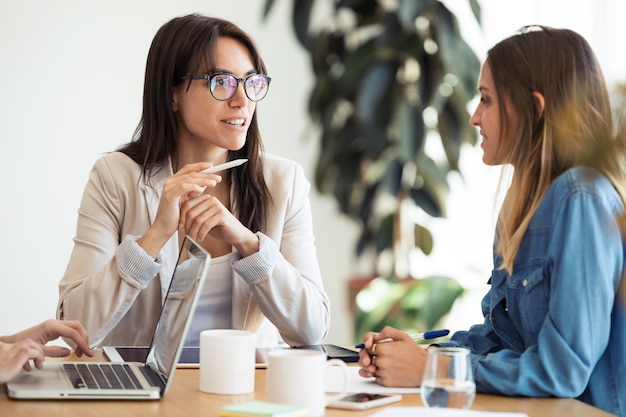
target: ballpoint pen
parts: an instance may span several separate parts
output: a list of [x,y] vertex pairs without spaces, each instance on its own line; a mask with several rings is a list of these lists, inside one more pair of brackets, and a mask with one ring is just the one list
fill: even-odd
[[[416,341],[419,340],[427,340],[445,336],[449,334],[449,330],[445,329],[441,329],[439,330],[433,330],[422,333],[414,334],[410,335],[411,338]],[[386,343],[394,340],[390,338],[386,338],[388,339],[383,339],[374,343],[375,344]],[[359,344],[355,345],[355,348],[365,348],[364,342]]]

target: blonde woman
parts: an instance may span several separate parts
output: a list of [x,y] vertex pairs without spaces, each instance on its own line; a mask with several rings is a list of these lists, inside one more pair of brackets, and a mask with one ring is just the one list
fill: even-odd
[[[499,215],[494,246],[494,268],[489,281],[491,287],[481,303],[485,322],[453,335],[449,344],[470,348],[477,391],[512,396],[549,397],[573,397],[617,415],[626,415],[626,308],[617,294],[624,267],[624,244],[619,225],[624,209],[626,179],[620,153],[613,150],[615,142],[607,87],[594,53],[585,39],[571,30],[531,26],[500,42],[490,49],[482,68],[478,88],[481,99],[469,121],[481,131],[484,164],[502,165],[511,173],[509,186]],[[420,386],[426,351],[397,329],[385,328],[382,332],[365,334],[360,363],[362,377],[375,377],[378,383],[388,386]],[[396,341],[372,347],[374,342],[389,337]]]

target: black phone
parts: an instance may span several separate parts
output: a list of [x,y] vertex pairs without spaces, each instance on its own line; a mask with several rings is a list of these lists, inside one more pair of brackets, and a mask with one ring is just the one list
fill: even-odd
[[319,344],[317,345],[300,345],[294,346],[291,348],[300,349],[307,349],[318,350],[326,353],[328,359],[339,359],[345,362],[359,362],[359,355],[358,351],[353,350],[349,349],[339,346],[331,344]]

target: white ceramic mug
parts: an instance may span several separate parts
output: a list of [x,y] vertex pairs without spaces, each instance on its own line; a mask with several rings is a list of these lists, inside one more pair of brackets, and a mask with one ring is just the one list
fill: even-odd
[[[268,352],[267,379],[267,399],[271,402],[308,407],[310,417],[324,416],[326,404],[347,395],[349,382],[348,369],[344,362],[338,359],[327,360],[326,354],[320,351],[305,349],[278,349]],[[344,380],[342,393],[327,394],[325,388],[325,374],[329,366],[338,366],[342,368]]]
[[242,330],[222,329],[203,330],[200,334],[200,373],[199,390],[205,392],[215,394],[247,394],[254,392],[255,358],[255,337],[254,333]]

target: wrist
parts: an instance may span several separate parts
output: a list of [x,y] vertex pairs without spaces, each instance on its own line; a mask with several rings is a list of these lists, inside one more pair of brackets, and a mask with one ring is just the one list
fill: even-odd
[[172,236],[167,236],[157,231],[151,228],[142,236],[136,242],[148,255],[154,259],[156,259],[161,249],[169,239]]
[[238,250],[242,257],[246,257],[258,252],[260,247],[260,244],[258,236],[250,232],[247,238],[243,241],[233,245]]

